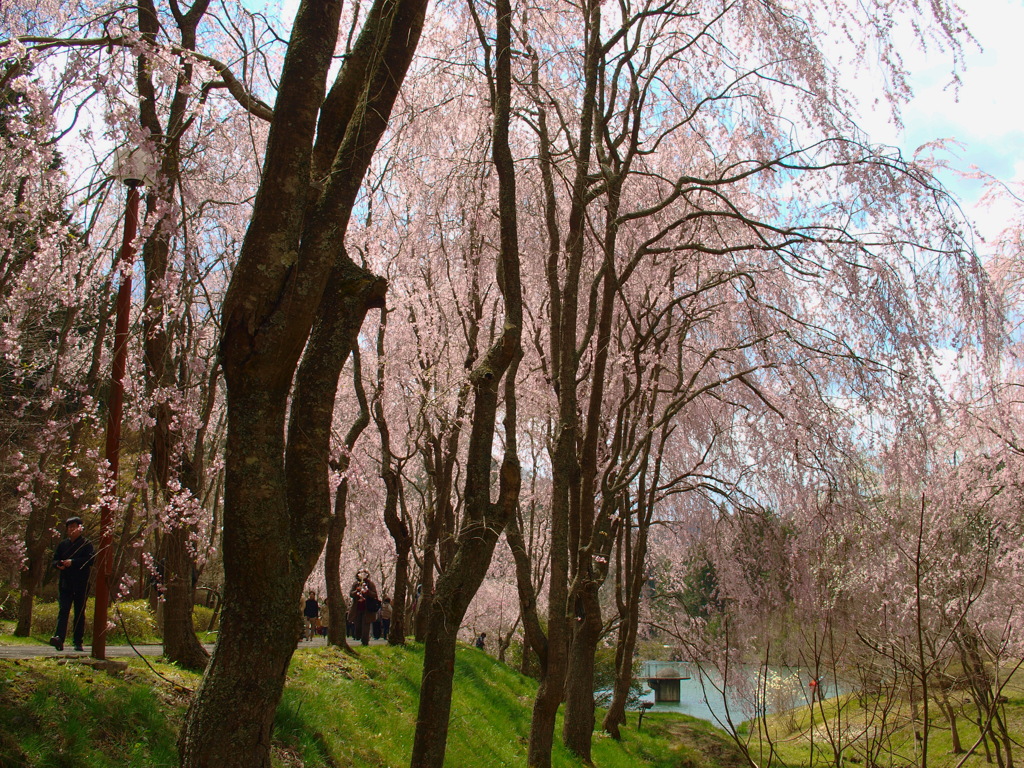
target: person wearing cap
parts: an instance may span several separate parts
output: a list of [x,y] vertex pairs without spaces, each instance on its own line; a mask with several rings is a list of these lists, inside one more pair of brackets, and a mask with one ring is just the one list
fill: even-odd
[[70,517],[65,523],[67,535],[58,545],[55,551],[53,562],[55,568],[60,572],[59,589],[59,610],[56,630],[49,642],[56,650],[63,651],[71,608],[74,607],[73,641],[75,651],[84,651],[83,646],[85,627],[85,610],[90,570],[95,554],[93,546],[83,535],[83,523],[80,517]]

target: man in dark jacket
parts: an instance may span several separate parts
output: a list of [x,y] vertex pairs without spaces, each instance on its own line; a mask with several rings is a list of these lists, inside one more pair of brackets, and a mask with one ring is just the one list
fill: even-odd
[[54,636],[50,638],[50,644],[59,651],[63,650],[71,607],[74,607],[73,639],[75,651],[83,651],[83,645],[85,626],[85,608],[90,570],[95,554],[93,546],[83,535],[83,525],[80,517],[71,517],[66,522],[67,537],[58,544],[53,561],[54,567],[60,571],[59,592],[59,608],[57,624]]

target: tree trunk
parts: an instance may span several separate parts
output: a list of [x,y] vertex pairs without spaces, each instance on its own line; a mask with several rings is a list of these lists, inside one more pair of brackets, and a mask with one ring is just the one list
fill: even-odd
[[386,495],[383,515],[386,526],[395,543],[396,560],[391,623],[388,632],[388,640],[391,645],[404,645],[404,604],[409,572],[409,555],[413,542],[413,538],[405,521],[399,511],[402,495],[402,481],[399,464],[391,450],[390,433],[381,399],[384,391],[385,377],[385,341],[388,311],[383,309],[377,337],[377,355],[378,363],[376,389],[373,402],[373,416],[379,431],[381,446],[381,476],[385,485]]
[[[171,262],[171,236],[178,226],[178,212],[174,197],[181,184],[180,143],[192,96],[192,61],[183,59],[165,125],[161,123],[158,90],[154,85],[147,53],[140,54],[136,64],[136,83],[139,95],[140,123],[150,137],[163,137],[154,144],[159,150],[160,171],[157,183],[146,194],[146,218],[153,228],[142,249],[145,279],[143,321],[146,395],[153,400],[149,411],[152,419],[150,474],[159,500],[170,502],[172,483],[178,479],[198,500],[203,480],[195,468],[203,465],[201,439],[194,447],[197,454],[190,459],[180,431],[173,423],[184,414],[176,413],[168,401],[154,395],[160,389],[171,390],[185,388],[176,359],[194,354],[171,332],[164,308],[168,300],[166,278]],[[209,656],[196,637],[192,620],[194,601],[194,583],[198,573],[194,548],[187,545],[195,526],[187,520],[171,519],[159,558],[164,568],[164,596],[163,611],[164,655],[170,660],[192,670],[204,669]],[[202,0],[175,17],[184,50],[195,50],[196,30],[210,2]],[[138,30],[146,41],[154,44],[161,25],[153,0],[137,0]],[[118,585],[120,574],[127,565],[126,553],[132,519],[128,517],[122,527],[121,545],[110,583],[112,589]],[[204,414],[207,424],[211,413],[217,374],[212,375]],[[206,422],[198,432],[205,435]]]
[[[511,114],[511,9],[509,0],[496,0],[497,25],[495,38],[492,101],[493,124],[492,153],[498,180],[498,201],[500,240],[497,281],[504,302],[505,316],[501,332],[468,377],[474,393],[474,405],[467,451],[462,524],[451,561],[440,579],[430,609],[416,730],[411,760],[411,768],[442,768],[446,749],[457,633],[468,607],[487,572],[497,540],[519,503],[521,472],[517,451],[517,420],[516,375],[522,354],[521,341],[523,320],[517,216],[515,170],[509,144],[509,122]],[[504,454],[499,473],[497,502],[491,503],[490,494],[499,388],[504,378]],[[491,52],[481,28],[481,43],[490,59]]]
[[218,644],[197,694],[187,713],[178,744],[182,763],[184,767],[267,768],[270,764],[271,725],[283,688],[287,668],[301,632],[301,617],[297,607],[306,576],[292,559],[286,501],[283,466],[285,398],[256,386],[249,392],[232,393],[229,377],[229,408],[224,519],[225,599]]
[[325,570],[328,622],[328,642],[351,652],[347,639],[347,610],[340,574],[341,549],[347,524],[347,498],[349,485],[346,473],[350,463],[352,450],[359,437],[369,423],[370,415],[362,379],[361,357],[357,346],[352,348],[353,367],[353,385],[359,406],[359,411],[345,438],[345,450],[332,467],[342,478],[335,492],[334,509],[328,523],[325,557]]
[[409,537],[396,544],[396,566],[394,590],[392,597],[392,617],[387,639],[390,645],[404,645],[406,637],[406,613],[405,606],[409,583],[409,559],[413,538]]
[[[223,546],[225,606],[219,644],[183,724],[179,744],[182,768],[269,767],[271,727],[289,663],[301,633],[300,599],[303,587],[322,550],[331,514],[327,466],[338,376],[370,306],[381,306],[385,284],[348,260],[343,241],[352,208],[418,42],[426,6],[425,0],[374,0],[352,54],[346,58],[329,94],[325,94],[327,75],[333,64],[341,11],[341,0],[301,0],[286,54],[253,215],[223,303],[219,353],[227,387],[227,432]],[[290,419],[285,443],[285,413]]]
[[165,534],[163,541],[165,572],[166,576],[164,597],[165,603],[163,632],[164,652],[167,658],[189,669],[200,671],[204,669],[209,659],[209,654],[197,638],[192,620],[195,586],[193,579],[195,564],[188,545],[192,529],[188,526],[180,525]]
[[[412,616],[414,624],[413,631],[415,641],[419,643],[425,642],[430,611],[431,598],[434,591],[434,576],[436,564],[436,549],[431,545],[423,552],[423,563],[420,575],[420,581],[416,588],[415,609]],[[430,536],[429,530],[426,535]]]
[[956,713],[948,697],[944,697],[940,705],[945,714],[950,727],[951,738],[952,742],[951,747],[952,754],[956,755],[963,754],[964,750],[961,744],[958,728]]
[[34,598],[51,559],[50,549],[53,545],[50,536],[45,535],[49,527],[46,512],[41,509],[38,514],[30,514],[24,541],[31,543],[26,553],[26,566],[19,576],[19,587],[18,620],[13,634],[17,637],[29,637],[31,632]]
[[[460,622],[446,620],[445,611],[439,600],[440,595],[435,595],[429,616],[425,638],[424,659],[415,737],[410,766],[414,768],[441,768],[444,764],[453,686],[457,633]],[[446,576],[442,576],[441,583],[446,582]],[[464,609],[459,616],[464,616]]]
[[340,554],[346,526],[346,514],[344,500],[339,498],[347,489],[347,483],[343,480],[337,491],[335,502],[335,511],[329,523],[325,553],[325,570],[328,625],[328,643],[349,650],[346,628],[347,609],[340,577]]
[[587,764],[591,764],[591,744],[595,724],[594,673],[596,649],[601,636],[602,628],[601,612],[598,594],[601,582],[591,581],[583,587],[580,599],[583,609],[583,617],[578,617],[570,649],[565,688],[566,697],[565,715],[563,723],[563,742],[568,749]]
[[452,563],[438,581],[438,587],[431,604],[424,651],[424,661],[414,742],[410,768],[443,768],[449,726],[457,634],[469,605],[487,571],[501,528],[485,524],[464,526]]

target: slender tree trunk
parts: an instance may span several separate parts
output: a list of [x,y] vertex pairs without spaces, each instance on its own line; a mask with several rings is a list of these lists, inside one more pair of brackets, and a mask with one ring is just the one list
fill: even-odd
[[616,675],[612,699],[603,722],[603,729],[616,739],[622,738],[618,727],[626,723],[626,706],[632,682],[633,668],[633,659],[635,652],[639,619],[639,599],[643,583],[642,566],[646,557],[646,528],[642,528],[638,538],[636,554],[631,552],[629,533],[631,529],[628,523],[620,531],[620,541],[624,541],[625,556],[620,559],[620,572],[626,558],[632,561],[625,576],[627,595],[624,603],[621,607],[620,629],[616,652]]
[[940,706],[945,714],[950,727],[951,738],[952,742],[951,747],[952,754],[956,755],[963,754],[964,750],[961,744],[958,727],[956,712],[947,696],[944,695],[942,700]]
[[194,596],[193,570],[195,566],[194,556],[190,553],[189,540],[193,531],[190,526],[180,525],[166,533],[163,539],[163,547],[166,578],[164,597],[165,602],[163,636],[165,654],[179,664],[193,670],[204,670],[210,656],[196,636],[192,619]]
[[384,509],[384,521],[395,543],[396,560],[395,565],[395,581],[392,605],[392,619],[388,634],[389,645],[404,645],[404,604],[409,572],[409,554],[414,539],[399,511],[401,496],[401,473],[391,449],[390,432],[381,399],[384,391],[385,379],[385,340],[388,310],[382,309],[377,338],[377,354],[378,364],[376,389],[373,405],[373,415],[379,431],[381,443],[381,476],[385,484],[386,494]]
[[413,750],[410,764],[412,768],[442,768],[444,764],[451,706],[457,635],[469,603],[479,588],[488,567],[500,531],[485,525],[476,525],[464,529],[452,563],[440,579],[431,606],[425,641],[424,660]]
[[334,512],[329,523],[325,553],[326,592],[328,620],[328,643],[349,650],[346,628],[347,610],[340,575],[340,555],[347,521],[344,496],[347,495],[347,482],[343,480],[336,493]]
[[[193,446],[197,452],[190,460],[174,421],[178,416],[166,400],[156,395],[159,389],[181,388],[175,357],[192,353],[172,335],[165,309],[168,300],[166,279],[171,260],[171,238],[179,220],[174,194],[181,182],[180,143],[193,95],[191,85],[193,66],[190,60],[182,59],[165,126],[161,122],[161,111],[148,57],[144,52],[136,60],[136,80],[139,96],[140,122],[158,147],[160,171],[157,183],[146,195],[147,220],[154,226],[141,251],[145,270],[145,300],[143,318],[146,394],[154,399],[149,412],[153,420],[150,449],[150,473],[159,501],[169,502],[172,482],[177,479],[198,499],[204,478],[193,467],[202,465],[202,443]],[[169,660],[199,671],[207,664],[208,654],[196,637],[193,626],[194,582],[198,573],[194,547],[188,541],[196,526],[188,520],[171,520],[158,557],[164,568],[164,597],[163,610],[164,654]],[[195,50],[197,28],[209,4],[209,0],[197,0],[185,14],[175,14],[182,49]],[[138,31],[148,43],[155,43],[161,25],[153,0],[137,0]],[[123,528],[121,554],[127,551],[128,520]],[[213,392],[208,392],[208,407],[204,414],[207,423],[212,411]],[[117,567],[109,583],[115,587],[119,581]],[[121,569],[127,565],[123,554],[117,560]],[[209,382],[215,390],[215,375]],[[205,434],[205,423],[199,434]]]
[[[463,521],[451,561],[440,579],[430,609],[416,730],[411,760],[411,768],[443,768],[451,703],[456,638],[459,626],[488,569],[497,540],[519,503],[521,472],[517,452],[517,420],[516,375],[522,354],[521,339],[523,322],[515,170],[509,144],[511,97],[512,14],[509,0],[496,0],[497,25],[494,51],[492,153],[498,180],[500,247],[497,267],[498,283],[504,302],[505,316],[501,332],[470,375],[474,407],[467,450]],[[499,473],[498,500],[492,503],[490,493],[499,387],[504,386],[504,454]],[[478,30],[490,73],[491,52],[482,28]]]
[[[428,544],[423,553],[423,563],[420,575],[420,581],[416,588],[418,595],[416,603],[416,609],[413,616],[414,626],[413,631],[415,641],[419,643],[425,642],[430,609],[431,600],[434,590],[434,577],[436,565],[436,550],[434,544]],[[429,530],[427,536],[431,535]]]
[[[369,408],[362,380],[361,356],[357,345],[352,347],[353,386],[359,407],[359,411],[344,440],[345,450],[331,467],[342,476],[335,493],[333,512],[328,523],[325,551],[325,569],[328,622],[328,642],[351,652],[347,639],[347,609],[340,574],[341,552],[347,521],[347,500],[349,484],[345,474],[349,466],[352,449],[370,421]],[[332,329],[331,336],[344,330]]]

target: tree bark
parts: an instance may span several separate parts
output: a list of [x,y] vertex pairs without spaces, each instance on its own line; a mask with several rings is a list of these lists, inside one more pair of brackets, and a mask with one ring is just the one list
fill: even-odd
[[350,651],[347,639],[346,625],[347,609],[340,574],[340,556],[347,520],[346,509],[347,481],[343,480],[336,492],[334,513],[329,521],[325,553],[326,592],[328,620],[328,643]]
[[[232,392],[229,379],[228,458],[226,468],[224,537],[225,599],[218,644],[184,722],[179,742],[181,766],[269,767],[271,728],[289,663],[301,631],[301,617],[296,608],[306,576],[292,558],[287,516],[279,512],[285,507],[284,475],[280,460],[283,450],[285,401],[280,395],[255,386],[254,391]],[[256,527],[242,522],[257,521]]]
[[[270,764],[271,725],[302,624],[297,606],[305,583],[323,548],[330,511],[328,456],[338,374],[369,308],[382,302],[384,283],[353,264],[344,253],[344,235],[359,188],[387,122],[422,29],[426,0],[375,0],[353,53],[341,68],[333,92],[352,99],[325,98],[327,74],[333,62],[341,9],[340,0],[301,0],[286,55],[253,215],[223,304],[220,351],[227,389],[228,430],[225,475],[224,532],[225,609],[219,643],[186,718],[179,741],[182,768],[202,766],[264,768]],[[286,443],[285,418],[290,411]]]
[[388,642],[392,645],[403,645],[405,640],[404,633],[404,606],[409,574],[409,555],[414,540],[405,521],[399,513],[401,493],[401,475],[398,463],[391,449],[390,433],[382,403],[385,381],[385,339],[388,311],[383,309],[377,339],[377,351],[378,367],[376,389],[373,405],[373,414],[381,439],[381,476],[385,485],[384,521],[395,544],[395,579],[392,606],[392,618],[388,633]]
[[189,546],[192,527],[181,525],[167,532],[163,539],[165,574],[163,641],[165,654],[167,658],[187,668],[200,671],[205,668],[210,655],[199,641],[196,635],[192,618],[195,592],[193,577],[195,559]]
[[345,450],[331,467],[342,476],[335,493],[333,514],[329,518],[325,551],[325,570],[328,624],[328,642],[351,652],[347,639],[347,609],[340,574],[341,551],[347,522],[347,500],[349,484],[345,474],[350,464],[351,451],[370,420],[370,415],[362,379],[361,357],[357,346],[352,349],[353,367],[353,386],[359,406],[359,412],[344,440]]
[[552,181],[551,141],[546,132],[546,108],[541,104],[541,169],[544,178],[550,252],[547,268],[551,309],[551,351],[555,391],[558,401],[558,423],[552,460],[552,522],[547,645],[546,663],[542,663],[542,678],[533,709],[528,758],[529,768],[550,768],[556,715],[563,697],[570,632],[569,603],[570,554],[578,552],[580,531],[578,440],[580,436],[577,387],[579,360],[577,347],[579,290],[584,253],[585,223],[593,139],[599,53],[600,3],[591,3],[582,9],[589,37],[584,65],[584,83],[564,257],[564,279],[560,284],[556,218],[557,207]]
[[[411,762],[412,768],[443,768],[452,695],[456,638],[461,622],[487,571],[498,538],[518,505],[521,479],[517,448],[516,374],[522,354],[521,341],[523,319],[517,215],[515,169],[509,143],[509,123],[511,115],[511,9],[509,0],[496,0],[497,25],[493,67],[490,48],[482,28],[478,31],[492,85],[493,138],[492,155],[498,178],[498,201],[500,240],[497,282],[504,300],[505,320],[500,334],[481,361],[471,370],[470,379],[474,394],[474,408],[467,451],[463,522],[451,561],[439,581],[430,607],[419,706]],[[498,500],[492,504],[490,496],[493,447],[500,386],[504,378],[504,455],[499,474]]]

